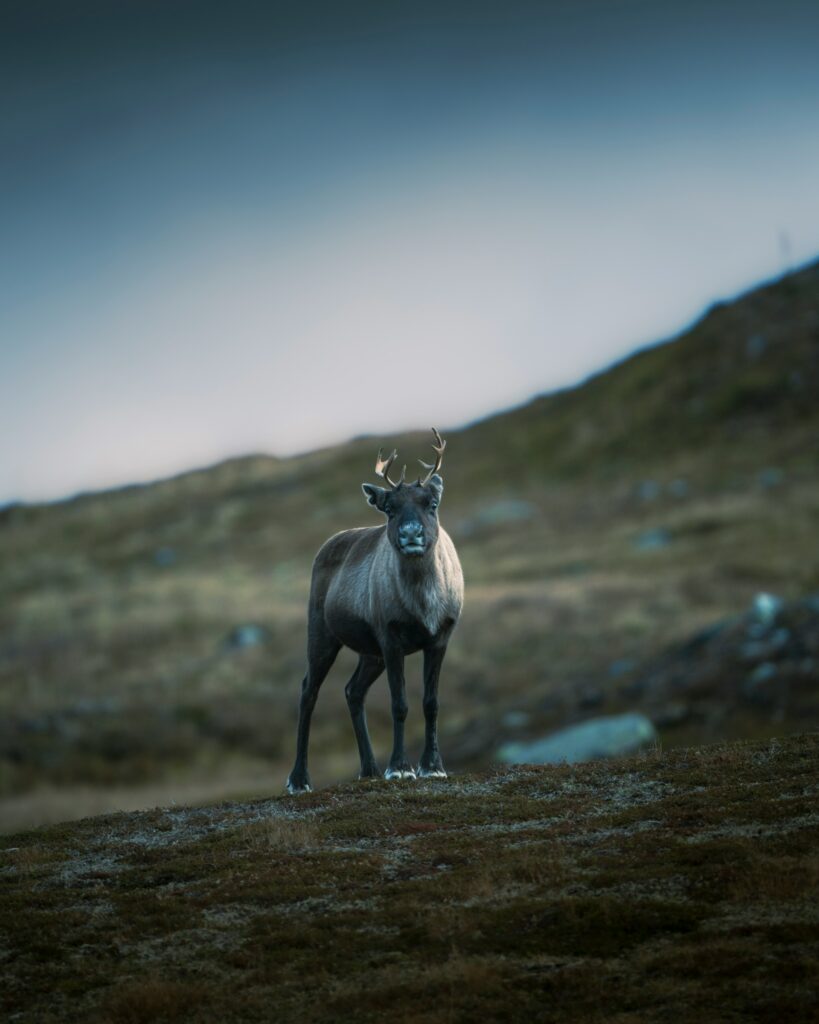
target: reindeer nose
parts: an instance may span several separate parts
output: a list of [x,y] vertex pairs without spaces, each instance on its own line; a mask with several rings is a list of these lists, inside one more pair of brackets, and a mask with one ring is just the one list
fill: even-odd
[[416,520],[407,522],[400,525],[398,532],[400,542],[407,545],[419,542],[423,540],[423,525]]

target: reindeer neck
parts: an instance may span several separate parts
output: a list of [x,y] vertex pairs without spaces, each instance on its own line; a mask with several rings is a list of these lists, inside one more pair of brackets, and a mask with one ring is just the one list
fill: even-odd
[[437,558],[438,544],[434,548],[418,558],[409,558],[395,554],[398,567],[399,576],[403,583],[411,587],[420,587],[425,585],[429,582],[430,578],[435,576],[437,571]]

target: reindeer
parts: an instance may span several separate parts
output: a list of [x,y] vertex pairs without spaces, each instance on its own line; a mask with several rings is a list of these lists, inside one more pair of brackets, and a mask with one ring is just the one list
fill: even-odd
[[308,668],[302,684],[295,763],[286,784],[289,793],[311,791],[307,762],[310,721],[319,691],[342,645],[357,652],[360,660],[345,690],[359,751],[361,778],[380,777],[367,727],[364,704],[368,690],[386,668],[390,692],[394,734],[392,755],[384,775],[385,779],[416,779],[416,774],[404,752],[404,725],[407,713],[404,668],[404,656],[423,650],[425,744],[416,773],[423,777],[446,778],[437,740],[438,682],[444,656],[463,604],[463,575],[453,542],[439,523],[437,511],[444,490],[439,472],[446,443],[434,427],[434,465],[418,460],[427,472],[413,483],[406,482],[406,465],[396,483],[388,476],[398,450],[385,459],[380,449],[374,471],[389,487],[361,484],[368,503],[387,517],[386,525],[349,529],[333,535],[320,549],[314,561],[308,608]]

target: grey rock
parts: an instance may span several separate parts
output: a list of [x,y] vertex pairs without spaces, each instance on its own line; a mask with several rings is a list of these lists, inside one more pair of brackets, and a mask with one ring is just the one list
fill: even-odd
[[755,595],[748,613],[753,624],[767,628],[773,625],[784,608],[784,601],[775,595],[765,592],[761,592]]
[[171,547],[165,546],[157,549],[154,554],[153,559],[156,566],[164,568],[170,567],[176,564],[177,560],[177,555],[175,549]]
[[609,675],[614,679],[630,672],[635,668],[635,663],[633,659],[623,658],[611,662],[608,669]]
[[653,480],[644,480],[638,485],[637,492],[639,498],[644,501],[654,501],[661,495],[661,487],[659,483]]
[[531,502],[517,499],[502,499],[480,507],[473,517],[461,521],[458,525],[458,532],[465,536],[472,534],[485,528],[512,522],[521,522],[533,519],[541,513],[539,507]]
[[482,507],[478,512],[476,518],[479,523],[492,525],[502,523],[532,519],[538,514],[538,507],[531,502],[515,499],[503,499]]
[[676,498],[681,499],[687,497],[689,493],[689,484],[684,478],[676,478],[669,483],[667,488],[670,495]]
[[750,661],[768,660],[785,650],[791,639],[791,632],[787,629],[781,627],[776,629],[770,635],[763,638],[751,640],[741,645],[740,654],[743,660]]
[[228,646],[234,649],[245,649],[261,645],[269,638],[269,631],[264,628],[255,624],[246,624],[235,627],[228,636],[227,641]]
[[756,360],[764,353],[767,347],[767,341],[764,335],[756,333],[750,336],[746,342],[746,355],[749,359]]
[[778,674],[777,666],[770,662],[763,662],[752,671],[743,684],[742,691],[744,696],[755,703],[770,704],[773,699],[770,683],[777,678]]
[[777,487],[781,485],[785,478],[785,474],[782,469],[775,467],[768,467],[761,471],[757,475],[757,481],[760,487],[764,489],[769,489]]
[[637,536],[634,541],[635,547],[641,551],[649,551],[662,549],[668,545],[671,541],[671,534],[666,528],[659,527],[645,531]]
[[529,744],[511,743],[502,746],[497,753],[497,759],[505,763],[518,764],[532,763],[538,764],[577,763],[625,755],[634,752],[656,740],[658,736],[653,724],[646,716],[636,713],[626,713],[621,715],[596,718],[566,728]]

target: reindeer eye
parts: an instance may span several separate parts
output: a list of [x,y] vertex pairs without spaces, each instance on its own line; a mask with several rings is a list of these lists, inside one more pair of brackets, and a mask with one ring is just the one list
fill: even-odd
[[434,500],[430,502],[429,507],[430,511],[435,511],[438,507],[438,501]]

